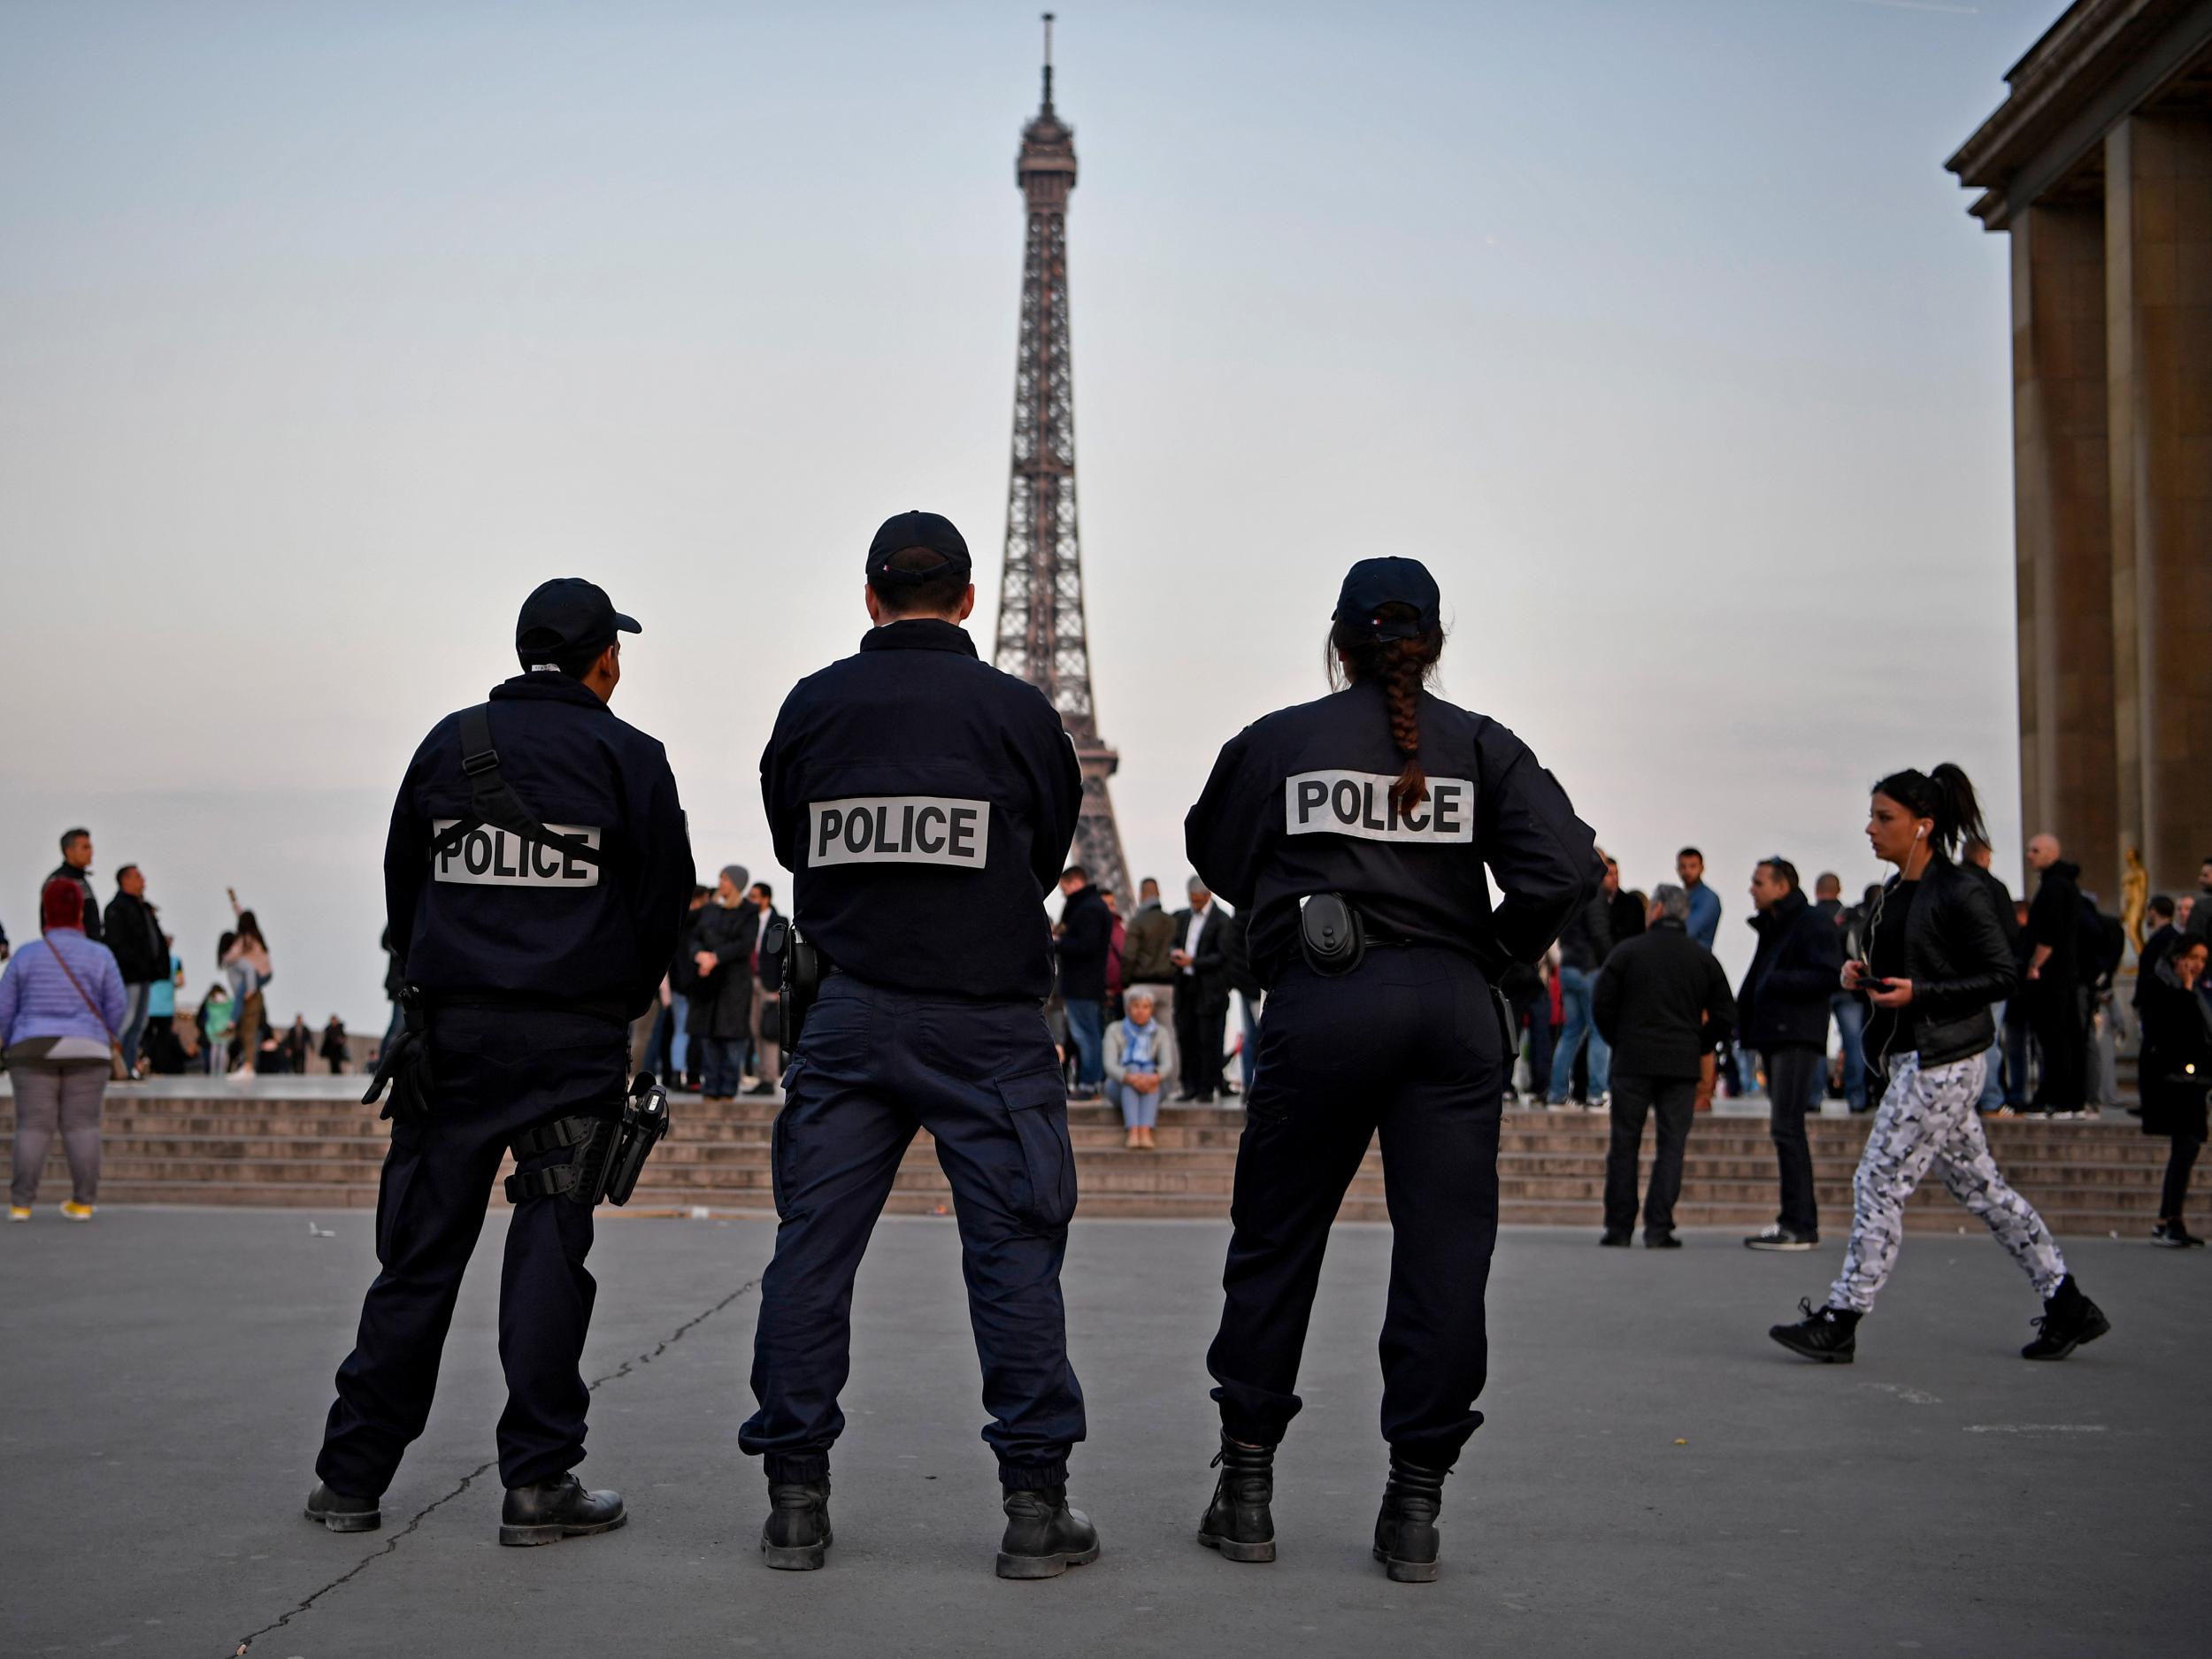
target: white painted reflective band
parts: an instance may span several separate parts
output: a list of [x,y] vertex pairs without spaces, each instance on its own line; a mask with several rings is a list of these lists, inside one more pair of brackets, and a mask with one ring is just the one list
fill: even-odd
[[1473,783],[1464,779],[1429,777],[1429,799],[1402,816],[1389,799],[1395,775],[1327,769],[1293,775],[1285,780],[1287,834],[1335,833],[1379,841],[1424,844],[1472,843]]
[[[434,879],[457,884],[546,888],[596,887],[600,880],[600,865],[577,859],[560,849],[505,830],[481,826],[469,833],[453,850],[438,855],[434,862]],[[603,832],[597,827],[548,825],[553,833],[578,841],[597,849]],[[433,821],[434,841],[455,826],[460,820],[449,818]]]
[[864,863],[918,864],[980,870],[987,862],[991,804],[987,801],[928,796],[872,796],[810,803],[807,861],[808,868]]

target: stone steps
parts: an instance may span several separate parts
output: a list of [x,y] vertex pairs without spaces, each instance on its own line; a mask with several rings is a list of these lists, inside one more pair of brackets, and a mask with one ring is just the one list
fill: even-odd
[[[111,1093],[104,1124],[103,1202],[319,1207],[372,1207],[389,1131],[370,1110],[333,1099],[165,1098],[119,1089]],[[1243,1117],[1234,1107],[1168,1107],[1162,1111],[1156,1152],[1125,1151],[1118,1118],[1106,1108],[1082,1105],[1070,1111],[1085,1217],[1225,1217]],[[1988,1137],[2008,1175],[2060,1232],[2143,1231],[2154,1217],[2166,1143],[2140,1134],[2131,1118],[2093,1122],[1992,1121]],[[679,1096],[671,1135],[649,1164],[631,1210],[772,1210],[771,1135],[777,1102],[754,1098],[714,1104]],[[1505,1117],[1499,1162],[1502,1221],[1596,1225],[1610,1125],[1603,1115],[1513,1109]],[[1691,1133],[1680,1225],[1754,1227],[1771,1218],[1776,1196],[1773,1152],[1762,1119],[1723,1114],[1700,1118]],[[1831,1230],[1839,1227],[1851,1205],[1850,1181],[1870,1120],[1822,1118],[1809,1125],[1818,1198]],[[895,1214],[948,1212],[950,1195],[926,1133],[902,1161],[887,1208]],[[1387,1218],[1380,1156],[1371,1149],[1353,1179],[1340,1217],[1355,1221]],[[1907,1218],[1917,1231],[1977,1225],[1932,1180],[1915,1198]],[[66,1187],[65,1165],[57,1146],[42,1189],[49,1196]],[[0,1099],[0,1135],[12,1129],[12,1102]]]

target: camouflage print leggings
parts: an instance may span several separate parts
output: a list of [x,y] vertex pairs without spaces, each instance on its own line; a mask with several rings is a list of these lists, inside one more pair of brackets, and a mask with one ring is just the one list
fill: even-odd
[[1922,1071],[1917,1054],[1909,1053],[1890,1060],[1889,1081],[1854,1181],[1855,1212],[1842,1271],[1828,1295],[1829,1305],[1866,1312],[1892,1271],[1901,1242],[1904,1203],[1932,1164],[1951,1194],[1983,1220],[2029,1276],[2039,1297],[2048,1300],[2068,1271],[2056,1242],[2037,1211],[2006,1183],[1989,1150],[1976,1108],[1985,1075],[1983,1055]]

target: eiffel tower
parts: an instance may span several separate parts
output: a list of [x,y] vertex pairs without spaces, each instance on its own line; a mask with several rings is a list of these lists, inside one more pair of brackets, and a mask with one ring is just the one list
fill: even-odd
[[1052,100],[1051,13],[1046,13],[1041,108],[1024,129],[1016,174],[1026,204],[1026,236],[1018,342],[1010,492],[995,664],[1038,686],[1052,702],[1074,744],[1083,776],[1084,793],[1074,855],[1100,888],[1118,895],[1126,915],[1134,902],[1107,785],[1119,757],[1097,734],[1085,619],[1078,525],[1066,242],[1066,206],[1078,173],[1071,127],[1058,118]]

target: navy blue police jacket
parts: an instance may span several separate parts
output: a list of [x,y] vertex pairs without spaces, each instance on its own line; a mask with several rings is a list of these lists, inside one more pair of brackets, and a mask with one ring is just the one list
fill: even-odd
[[[1428,777],[1429,800],[1402,815],[1389,802],[1389,789],[1402,768],[1381,686],[1364,683],[1267,716],[1225,745],[1200,799],[1186,818],[1187,850],[1201,879],[1250,918],[1254,965],[1270,983],[1295,949],[1299,900],[1321,892],[1340,893],[1361,911],[1372,936],[1463,951],[1483,964],[1494,978],[1508,960],[1532,964],[1551,945],[1567,919],[1595,892],[1602,874],[1592,830],[1576,817],[1564,790],[1507,727],[1424,692],[1418,695],[1419,760]],[[1488,875],[1494,874],[1502,897],[1494,902]]]
[[384,858],[389,933],[408,981],[430,993],[496,993],[552,1009],[580,1008],[637,1016],[650,1004],[671,960],[695,877],[684,814],[663,744],[616,717],[587,686],[557,671],[520,673],[490,691],[488,719],[501,775],[547,828],[599,849],[598,867],[504,830],[482,827],[434,863],[430,850],[442,829],[471,814],[457,713],[441,720],[416,750],[396,796]]
[[857,652],[800,681],[783,703],[761,763],[763,795],[780,864],[795,873],[793,923],[838,968],[875,986],[992,1001],[1042,1001],[1052,990],[1053,956],[1043,895],[1057,880],[1074,833],[1083,791],[1079,768],[1056,712],[1038,688],[980,662],[967,632],[948,621],[909,618],[874,628]]

